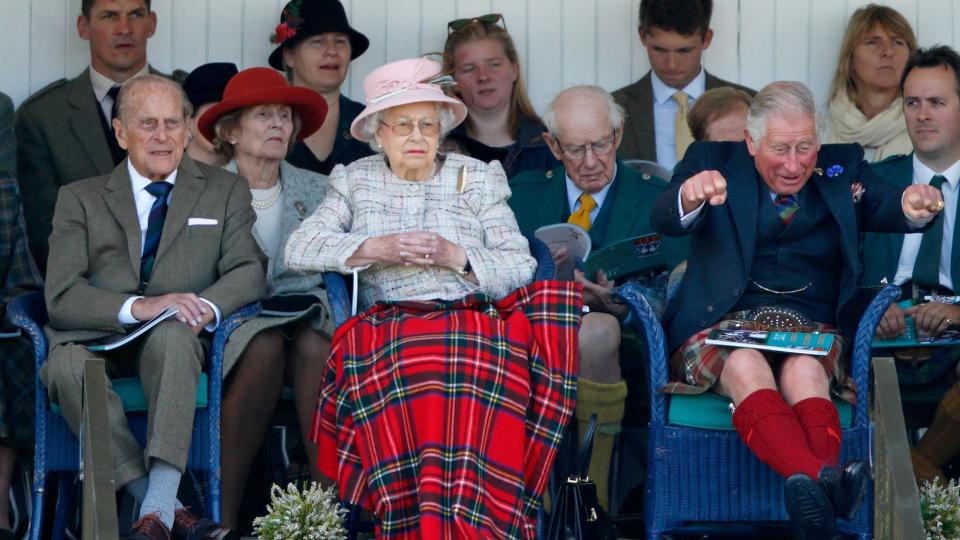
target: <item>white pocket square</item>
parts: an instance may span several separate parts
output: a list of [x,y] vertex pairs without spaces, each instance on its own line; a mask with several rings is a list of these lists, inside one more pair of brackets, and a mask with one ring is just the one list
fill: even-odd
[[216,219],[200,218],[188,218],[188,226],[196,226],[217,225],[218,221]]

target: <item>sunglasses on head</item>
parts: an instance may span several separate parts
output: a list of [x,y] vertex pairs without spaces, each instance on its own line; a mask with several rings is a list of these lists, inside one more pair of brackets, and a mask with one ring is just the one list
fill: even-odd
[[502,14],[496,13],[492,13],[476,17],[456,19],[448,23],[448,33],[456,32],[471,24],[477,23],[475,24],[491,25],[499,22],[503,22],[502,26],[505,28],[505,23]]

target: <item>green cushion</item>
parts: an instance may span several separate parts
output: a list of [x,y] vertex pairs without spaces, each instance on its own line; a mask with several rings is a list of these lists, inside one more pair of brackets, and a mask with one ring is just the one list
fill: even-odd
[[[145,394],[139,380],[135,378],[120,378],[111,381],[113,389],[120,397],[125,412],[146,412],[147,408],[147,403]],[[206,373],[201,373],[198,384],[195,408],[201,409],[206,408],[208,404],[208,379]],[[51,403],[51,409],[54,414],[61,415],[59,405]]]
[[[731,401],[727,398],[712,392],[706,392],[702,394],[671,394],[668,399],[668,424],[706,429],[721,430],[733,430],[732,422]],[[853,406],[847,402],[834,398],[833,403],[837,408],[842,428],[848,428],[852,424]]]

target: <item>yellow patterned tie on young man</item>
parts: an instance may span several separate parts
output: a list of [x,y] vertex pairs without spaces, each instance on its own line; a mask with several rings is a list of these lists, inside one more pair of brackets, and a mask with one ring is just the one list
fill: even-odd
[[578,200],[580,204],[579,209],[572,213],[568,219],[567,223],[575,224],[583,228],[584,230],[589,231],[591,226],[590,212],[597,206],[595,201],[590,194],[583,192]]
[[676,160],[679,162],[683,157],[688,147],[693,141],[693,137],[690,131],[687,121],[687,117],[689,109],[688,95],[682,91],[676,91],[672,97],[678,105],[677,111],[675,117],[674,133],[675,137],[675,148]]

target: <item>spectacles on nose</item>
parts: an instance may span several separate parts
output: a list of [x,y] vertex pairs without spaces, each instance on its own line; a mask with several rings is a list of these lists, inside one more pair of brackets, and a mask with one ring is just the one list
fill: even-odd
[[505,30],[505,22],[502,14],[496,13],[492,13],[476,17],[456,19],[448,23],[448,34],[456,32],[471,24],[493,25],[499,22],[503,22],[502,26]]
[[410,135],[413,131],[415,125],[417,126],[421,135],[428,136],[433,136],[439,134],[441,129],[440,123],[434,120],[424,119],[415,124],[409,121],[401,121],[391,125],[381,120],[380,123],[392,130],[395,135],[400,136]]
[[555,136],[554,138],[563,154],[575,160],[585,159],[588,147],[597,158],[608,154],[614,149],[616,138],[618,133],[618,129],[614,129],[609,137],[602,140],[585,145],[575,146],[565,146]]

